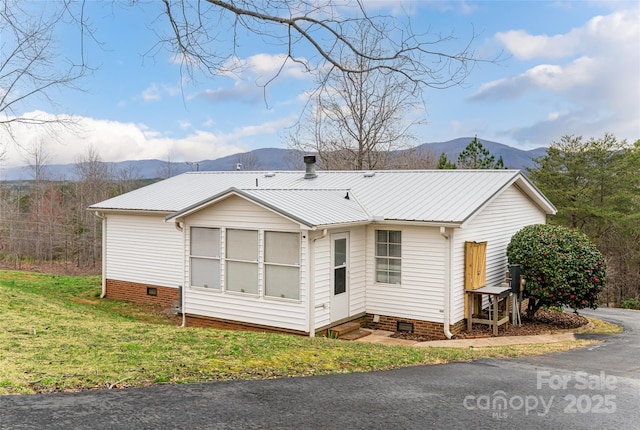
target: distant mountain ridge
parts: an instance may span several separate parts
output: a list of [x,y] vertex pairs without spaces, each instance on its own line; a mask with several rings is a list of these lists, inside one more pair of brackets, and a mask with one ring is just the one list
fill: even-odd
[[[169,166],[165,160],[134,160],[118,162],[105,162],[115,171],[126,171],[134,174],[142,179],[150,179],[166,176],[168,169],[173,175],[195,170],[204,171],[225,171],[236,170],[238,162],[243,170],[288,170],[301,169],[301,160],[296,160],[293,152],[287,149],[275,148],[261,148],[245,153],[239,153],[212,160],[206,160],[187,162],[172,162]],[[543,147],[525,151],[496,142],[478,139],[487,150],[497,158],[502,156],[506,168],[523,170],[535,166],[533,159],[544,155],[547,148]],[[450,161],[455,162],[459,154],[471,141],[474,137],[464,137],[444,142],[424,143],[417,148],[423,151],[431,151],[436,160],[444,153]],[[50,164],[46,169],[49,178],[55,180],[76,180],[75,164]],[[0,169],[0,179],[5,181],[28,180],[33,179],[28,166]]]

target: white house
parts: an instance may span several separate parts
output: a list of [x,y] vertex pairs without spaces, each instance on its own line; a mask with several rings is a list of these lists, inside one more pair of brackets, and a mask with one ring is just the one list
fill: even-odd
[[545,223],[546,215],[555,213],[555,207],[517,170],[340,171],[315,172],[314,165],[309,162],[306,172],[189,172],[90,206],[103,221],[103,296],[179,307],[187,325],[249,328],[314,336],[316,332],[346,321],[358,319],[373,327],[395,330],[397,323],[413,324],[414,332],[448,337],[465,327],[465,264],[469,264],[469,243],[484,244],[481,264],[488,286],[502,283],[507,266],[505,249],[512,235],[527,224]]

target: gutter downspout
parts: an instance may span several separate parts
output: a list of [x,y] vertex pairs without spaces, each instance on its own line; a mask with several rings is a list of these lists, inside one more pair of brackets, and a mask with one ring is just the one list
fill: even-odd
[[[184,269],[184,265],[183,263],[182,283],[183,285],[181,289],[181,304],[182,318],[182,322],[180,327],[182,328],[186,327],[186,323],[185,300],[185,293],[186,289],[184,279],[185,281]],[[184,227],[179,221],[175,221],[174,226],[178,232],[184,232]],[[186,242],[186,238],[183,233],[183,253],[185,252]]]
[[440,235],[448,241],[448,248],[445,254],[445,280],[444,303],[444,320],[443,324],[444,328],[444,333],[447,339],[451,339],[453,335],[450,330],[450,308],[451,296],[452,274],[452,260],[453,262],[452,254],[453,249],[451,235],[447,233],[447,229],[441,225],[440,230]]
[[323,229],[321,235],[315,237],[310,241],[309,260],[309,323],[309,337],[315,337],[315,245],[317,240],[325,238],[327,235],[327,229]]
[[100,298],[106,298],[106,260],[107,256],[106,251],[106,217],[97,211],[93,214],[101,220],[102,233],[101,248],[101,263],[102,281],[101,285],[102,289],[101,293]]

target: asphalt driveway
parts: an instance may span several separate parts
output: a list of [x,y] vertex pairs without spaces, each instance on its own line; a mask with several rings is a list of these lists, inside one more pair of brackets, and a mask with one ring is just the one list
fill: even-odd
[[605,342],[592,347],[541,356],[505,360],[489,359],[466,363],[412,367],[383,372],[255,381],[222,382],[176,386],[162,386],[114,391],[97,391],[82,393],[0,397],[0,428],[7,429],[341,429],[474,429],[478,428],[507,429],[640,429],[640,312],[608,309],[601,309],[582,313],[623,324],[626,331],[617,335],[598,336]]

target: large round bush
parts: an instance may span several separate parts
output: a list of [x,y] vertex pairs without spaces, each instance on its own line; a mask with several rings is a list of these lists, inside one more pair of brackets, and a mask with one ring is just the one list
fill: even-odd
[[507,248],[508,264],[521,264],[521,273],[526,280],[524,296],[529,298],[529,315],[532,316],[541,306],[568,306],[574,309],[597,308],[599,294],[604,287],[606,267],[605,261],[601,253],[585,234],[565,227],[539,224],[525,227],[513,236]]

